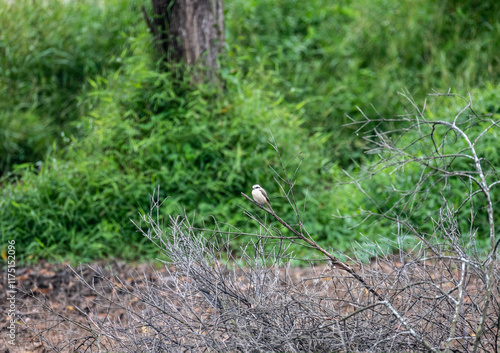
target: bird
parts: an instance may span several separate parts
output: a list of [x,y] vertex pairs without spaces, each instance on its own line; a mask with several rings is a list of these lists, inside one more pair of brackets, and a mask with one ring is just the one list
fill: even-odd
[[270,210],[274,213],[274,211],[271,206],[270,203],[269,199],[265,190],[259,185],[253,185],[252,195],[255,201],[264,206],[268,206]]

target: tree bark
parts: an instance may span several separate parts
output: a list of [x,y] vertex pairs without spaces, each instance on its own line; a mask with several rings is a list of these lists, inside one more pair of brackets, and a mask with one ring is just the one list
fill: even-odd
[[155,38],[155,45],[162,56],[170,63],[184,63],[190,66],[195,66],[193,78],[196,82],[204,82],[217,80],[218,65],[217,58],[223,47],[225,39],[224,35],[223,12],[222,0],[152,0],[153,18],[149,17],[143,7],[146,21]]

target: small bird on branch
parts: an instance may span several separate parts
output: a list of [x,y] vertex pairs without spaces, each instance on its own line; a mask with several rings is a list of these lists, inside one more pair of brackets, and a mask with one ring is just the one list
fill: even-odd
[[264,206],[267,206],[274,214],[274,211],[271,206],[269,199],[265,190],[259,185],[253,185],[252,195],[255,201]]

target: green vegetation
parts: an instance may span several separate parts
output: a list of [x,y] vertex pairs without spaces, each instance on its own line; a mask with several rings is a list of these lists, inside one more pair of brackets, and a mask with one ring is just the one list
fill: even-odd
[[499,55],[495,45],[500,41],[499,21],[500,5],[456,0],[437,2],[418,0],[403,3],[389,0],[362,0],[334,2],[325,0],[277,0],[273,1],[228,1],[229,42],[238,64],[251,71],[268,91],[277,91],[286,102],[296,103],[305,119],[304,127],[311,133],[316,133],[328,140],[328,153],[345,167],[351,165],[351,158],[361,158],[360,142],[351,129],[341,129],[341,139],[330,136],[339,136],[339,125],[349,122],[344,116],[357,114],[356,105],[371,113],[370,104],[383,116],[392,116],[400,112],[399,99],[395,93],[405,87],[417,97],[422,97],[433,90],[446,91],[451,88],[464,93],[474,88],[484,88],[500,74]]
[[80,103],[90,88],[88,79],[97,75],[115,71],[121,67],[120,54],[127,48],[129,37],[138,31],[142,19],[137,15],[140,6],[131,6],[125,1],[107,1],[105,7],[97,6],[97,2],[71,2],[53,1],[43,2],[34,6],[28,0],[11,2],[7,1],[0,4],[1,17],[0,42],[0,174],[7,172],[16,164],[43,160],[47,151],[54,143],[65,144],[63,132],[68,135],[76,133],[70,124],[86,115],[86,107]]
[[[129,220],[149,210],[149,195],[160,185],[160,195],[167,198],[162,209],[166,213],[195,213],[210,223],[212,215],[221,222],[239,224],[246,220],[238,206],[245,205],[239,192],[250,193],[252,183],[265,184],[277,212],[290,212],[280,197],[269,166],[278,168],[278,156],[268,143],[271,130],[286,162],[301,152],[289,168],[293,168],[304,158],[297,177],[297,194],[307,198],[306,227],[323,243],[345,251],[362,233],[371,238],[394,233],[389,224],[364,224],[358,229],[351,229],[359,220],[333,218],[332,213],[351,214],[370,207],[367,197],[351,185],[335,186],[335,181],[344,178],[342,168],[353,172],[371,160],[363,154],[364,142],[346,126],[346,114],[358,117],[357,105],[371,115],[393,116],[405,111],[396,93],[405,86],[421,101],[430,90],[472,92],[479,113],[497,113],[500,87],[490,85],[498,79],[500,67],[496,43],[500,42],[500,6],[464,1],[436,2],[420,0],[407,2],[352,0],[334,4],[325,0],[226,1],[227,51],[221,59],[222,75],[226,83],[223,93],[207,86],[192,87],[186,82],[179,82],[157,65],[150,37],[140,11],[141,3],[121,0],[73,2],[53,1],[35,9],[28,0],[0,4],[0,168],[2,179],[0,202],[0,232],[3,244],[12,237],[16,238],[18,257],[29,262],[41,258],[84,261],[113,256],[134,260],[157,255],[152,245],[141,237]],[[387,175],[371,180],[369,190],[389,201]],[[445,116],[456,113],[456,104],[436,102],[432,112]],[[391,181],[409,185],[418,172],[407,170],[405,175],[391,176]],[[494,162],[499,160],[496,136],[490,136],[491,144],[484,147]],[[431,196],[438,208],[440,195]]]

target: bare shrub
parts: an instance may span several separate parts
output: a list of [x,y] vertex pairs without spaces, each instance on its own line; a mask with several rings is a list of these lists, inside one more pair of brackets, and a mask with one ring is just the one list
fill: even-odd
[[[167,274],[150,277],[136,273],[136,283],[130,285],[118,277],[96,269],[94,280],[80,279],[96,296],[94,310],[84,314],[84,323],[69,322],[60,313],[61,322],[80,333],[79,350],[96,351],[107,350],[129,352],[239,351],[244,352],[276,351],[303,352],[498,352],[500,271],[496,255],[498,242],[495,238],[495,214],[492,188],[500,183],[496,170],[480,152],[480,142],[493,129],[498,129],[498,122],[475,115],[470,98],[445,93],[447,99],[459,99],[465,103],[450,120],[430,119],[425,107],[419,108],[407,91],[403,93],[411,108],[407,114],[393,119],[369,118],[358,122],[361,132],[370,127],[366,137],[372,144],[371,152],[380,155],[379,161],[364,172],[366,179],[387,171],[404,173],[405,168],[420,168],[420,176],[405,190],[393,189],[398,197],[385,206],[363,186],[363,177],[351,178],[373,203],[373,211],[363,211],[363,222],[373,218],[388,220],[397,225],[397,240],[381,239],[379,243],[367,241],[350,256],[322,248],[305,229],[294,195],[294,176],[301,161],[289,172],[290,164],[283,163],[275,178],[293,211],[294,224],[283,219],[292,217],[269,212],[266,220],[244,209],[250,221],[241,228],[215,221],[198,225],[184,216],[170,216],[164,226],[159,210],[161,203],[153,194],[151,211],[137,226],[159,249],[166,258]],[[310,267],[308,277],[298,279],[291,275],[290,262],[294,257],[290,244],[307,247],[330,266]],[[441,195],[441,208],[418,226],[414,219],[431,195]],[[484,255],[477,247],[477,231],[487,232],[490,238],[490,250]],[[250,241],[237,252],[229,251],[233,238],[250,235]],[[457,179],[467,192],[458,200],[452,198]],[[64,343],[52,346],[56,350],[76,347],[75,338],[69,337]],[[381,131],[380,123],[391,124],[395,128]],[[45,301],[37,299],[46,310],[53,310]],[[266,209],[243,194],[246,199],[261,209]],[[389,254],[385,242],[398,251]],[[463,212],[469,215],[464,230]],[[119,309],[127,315],[113,315]],[[274,140],[271,145],[280,153]]]

